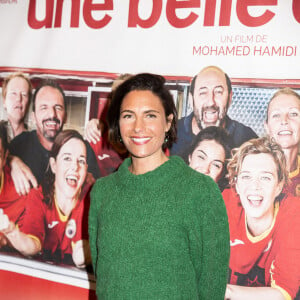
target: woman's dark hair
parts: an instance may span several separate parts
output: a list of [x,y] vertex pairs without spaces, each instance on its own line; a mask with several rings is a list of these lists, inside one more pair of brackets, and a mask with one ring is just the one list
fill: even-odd
[[2,142],[2,146],[4,154],[5,154],[8,149],[9,145],[9,140],[7,130],[7,121],[0,120],[0,139]]
[[189,163],[189,157],[199,145],[203,141],[208,141],[212,140],[221,145],[225,152],[225,161],[222,172],[220,178],[217,183],[221,191],[228,186],[228,179],[226,178],[227,170],[227,159],[231,157],[230,137],[225,129],[221,127],[210,126],[200,131],[198,135],[196,136],[191,144],[183,154],[184,159],[188,165]]
[[164,108],[166,118],[171,114],[173,114],[173,119],[169,130],[166,135],[166,141],[163,145],[163,149],[170,148],[177,138],[177,112],[172,95],[166,87],[165,84],[165,80],[163,76],[147,73],[142,73],[131,77],[118,86],[113,95],[110,106],[109,105],[107,116],[107,120],[109,128],[109,137],[110,141],[114,144],[119,145],[120,141],[120,130],[119,126],[120,110],[123,100],[128,93],[132,91],[150,91],[159,98]]
[[[49,160],[51,157],[56,160],[58,154],[59,154],[60,150],[64,144],[66,144],[70,139],[74,138],[80,140],[85,144],[85,142],[82,136],[78,131],[70,129],[62,131],[56,136],[56,137],[49,155]],[[48,165],[48,168],[45,174],[44,180],[43,180],[41,184],[44,197],[44,202],[51,208],[53,204],[54,195],[55,189],[54,185],[55,179],[55,175],[52,171],[50,165]]]

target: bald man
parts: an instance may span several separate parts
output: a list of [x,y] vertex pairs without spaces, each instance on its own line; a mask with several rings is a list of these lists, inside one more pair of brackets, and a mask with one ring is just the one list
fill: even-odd
[[189,115],[180,119],[178,123],[178,136],[177,143],[173,145],[170,154],[183,155],[186,149],[196,135],[203,129],[210,126],[217,126],[225,128],[230,136],[232,149],[239,146],[246,141],[252,138],[257,138],[256,133],[249,127],[229,118],[227,112],[232,100],[232,91],[231,82],[227,74],[225,73],[219,68],[215,66],[208,66],[201,70],[192,80],[190,93],[191,93],[193,101],[193,112]]

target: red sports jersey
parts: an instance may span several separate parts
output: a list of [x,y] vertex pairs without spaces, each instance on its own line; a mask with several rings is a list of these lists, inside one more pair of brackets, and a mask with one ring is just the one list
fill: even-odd
[[109,142],[108,139],[108,133],[104,132],[100,140],[96,144],[92,143],[90,143],[90,145],[94,152],[97,158],[97,160],[100,171],[102,177],[106,176],[112,173],[117,170],[120,165],[127,156],[127,153],[122,154],[124,155],[118,153]]
[[2,181],[0,193],[0,208],[2,208],[5,214],[9,217],[10,221],[17,223],[21,227],[22,225],[22,220],[26,202],[27,196],[21,196],[16,192],[15,187],[13,181],[11,177],[11,171],[9,167],[5,166],[2,174],[1,181]]
[[78,241],[84,239],[88,240],[88,219],[89,197],[78,201],[71,213],[69,217],[63,215],[55,203],[53,203],[53,207],[49,208],[43,201],[43,196],[41,188],[37,190],[32,189],[27,202],[22,231],[27,234],[36,238],[41,242],[43,253],[50,256],[49,258],[59,262],[64,261],[66,254],[72,255],[72,245]]
[[289,173],[289,178],[290,182],[286,189],[289,193],[297,197],[300,197],[300,154],[298,157],[298,162],[296,170],[292,171],[294,172]]
[[233,189],[228,189],[223,191],[223,196],[227,210],[229,222],[230,234],[230,242],[231,250],[229,268],[230,266],[229,283],[244,286],[269,286],[280,289],[285,296],[295,297],[300,285],[300,201],[294,197],[287,197],[275,206],[275,217],[271,228],[259,236],[252,236],[248,230],[246,224],[245,213],[238,196]]

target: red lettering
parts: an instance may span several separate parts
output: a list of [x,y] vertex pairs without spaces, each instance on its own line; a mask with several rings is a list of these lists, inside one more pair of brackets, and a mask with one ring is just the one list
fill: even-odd
[[237,14],[237,16],[241,23],[249,27],[255,27],[263,25],[267,23],[274,17],[275,13],[274,13],[267,9],[261,16],[255,17],[250,16],[248,12],[248,7],[251,6],[263,6],[268,5],[273,6],[277,5],[277,0],[237,0],[236,8]]
[[299,24],[300,22],[300,1],[298,0],[293,0],[293,4],[292,8],[294,17]]
[[229,26],[230,24],[231,12],[232,4],[232,0],[222,0],[221,4],[220,13],[219,26]]
[[[221,26],[229,26],[230,24],[231,12],[232,4],[232,0],[222,0],[221,3],[220,13],[219,24]],[[215,24],[216,3],[216,0],[207,0],[206,3],[205,7],[204,20],[204,26],[214,26]]]
[[128,27],[137,27],[138,25],[143,28],[149,28],[155,25],[159,19],[161,14],[162,8],[162,0],[152,0],[153,2],[152,11],[150,17],[147,19],[141,19],[138,12],[139,0],[131,0],[129,6]]
[[176,14],[176,9],[185,8],[195,8],[200,7],[200,0],[179,0],[181,1],[173,0],[169,0],[167,1],[166,10],[166,15],[169,22],[173,27],[178,28],[184,28],[189,26],[195,22],[198,17],[198,15],[193,12],[192,12],[185,18],[179,18]]
[[[79,23],[80,5],[80,0],[72,0],[71,19],[70,27],[79,27]],[[54,26],[55,27],[61,27],[62,13],[62,9],[64,0],[57,0],[56,11]]]
[[30,0],[29,4],[28,15],[28,25],[33,29],[39,29],[43,27],[50,28],[51,28],[53,16],[53,10],[54,0],[48,0],[46,1],[45,18],[42,20],[37,20],[36,15],[36,0]]
[[[128,27],[133,28],[139,26],[142,28],[149,28],[154,26],[159,20],[161,16],[163,6],[163,2],[166,3],[166,17],[170,25],[176,28],[185,28],[192,25],[198,19],[199,15],[193,11],[188,12],[185,17],[178,16],[178,10],[189,9],[200,9],[200,0],[152,0],[152,6],[149,17],[144,19],[141,17],[139,12],[140,0],[129,0]],[[37,0],[29,0],[28,21],[29,26],[34,29],[47,28],[57,28],[62,26],[62,20],[64,0],[45,0],[45,13],[43,18],[38,20],[36,15],[37,5]],[[241,24],[250,27],[256,27],[261,26],[269,22],[276,14],[267,8],[258,16],[251,16],[247,10],[252,6],[276,6],[279,0],[236,0],[236,14]],[[113,11],[113,0],[102,0],[103,3],[93,3],[93,0],[84,0],[82,15],[87,26],[94,29],[99,29],[107,26],[113,17],[103,11]],[[219,26],[230,26],[232,9],[232,0],[222,0],[218,2],[220,6]],[[206,0],[205,4],[203,26],[215,26],[217,0]],[[80,11],[80,0],[71,0],[70,27],[79,27]],[[294,0],[292,9],[294,17],[299,24],[300,22],[300,1]],[[95,12],[99,13],[100,11],[104,13],[100,17],[96,18],[94,14]]]
[[105,2],[100,4],[93,4],[92,1],[94,0],[85,0],[83,7],[83,16],[84,20],[87,25],[88,26],[94,29],[99,29],[104,27],[110,22],[112,18],[108,15],[106,13],[103,18],[99,20],[95,20],[92,15],[92,11],[99,10],[97,11],[109,10],[113,10],[113,0],[105,0]]
[[215,15],[216,7],[216,0],[207,0],[206,3],[205,7],[204,20],[204,26],[214,26]]

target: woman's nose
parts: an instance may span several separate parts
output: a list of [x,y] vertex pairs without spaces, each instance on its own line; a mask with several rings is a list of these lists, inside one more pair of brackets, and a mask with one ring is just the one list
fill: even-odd
[[134,131],[137,133],[141,132],[143,130],[144,126],[144,122],[143,118],[137,118],[134,124]]

